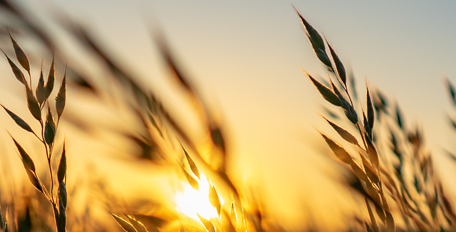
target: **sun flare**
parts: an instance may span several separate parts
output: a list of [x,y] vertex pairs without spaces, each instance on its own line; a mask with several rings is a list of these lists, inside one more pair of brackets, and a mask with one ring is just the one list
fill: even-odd
[[[210,187],[208,182],[205,176],[201,174],[201,180],[197,180],[199,184],[199,190],[194,189],[188,182],[182,192],[177,192],[175,199],[177,205],[177,209],[181,212],[190,217],[199,221],[198,213],[202,217],[206,219],[214,218],[218,216],[216,208],[212,206],[209,199],[209,195]],[[219,197],[221,205],[223,205],[223,198]]]

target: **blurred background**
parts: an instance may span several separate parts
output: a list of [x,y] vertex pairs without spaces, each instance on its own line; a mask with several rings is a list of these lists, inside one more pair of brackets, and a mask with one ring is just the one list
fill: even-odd
[[[202,134],[196,112],[190,108],[186,93],[172,81],[157,48],[156,35],[163,35],[184,72],[223,126],[228,150],[228,172],[239,187],[256,189],[268,211],[286,230],[299,230],[313,223],[326,230],[336,230],[343,227],[347,216],[358,212],[351,194],[333,179],[341,171],[329,157],[331,153],[316,130],[330,131],[331,129],[320,116],[330,104],[326,103],[301,71],[300,66],[312,75],[326,77],[328,73],[316,58],[292,5],[333,45],[342,61],[355,77],[359,95],[364,97],[366,83],[370,88],[378,89],[399,103],[406,117],[405,124],[419,127],[424,131],[427,148],[432,150],[438,172],[446,183],[454,182],[455,165],[442,155],[444,149],[455,149],[453,132],[448,127],[449,98],[444,84],[445,76],[456,83],[456,51],[455,2],[393,1],[371,2],[349,1],[241,1],[215,2],[135,0],[127,1],[112,1],[21,0],[13,3],[55,40],[55,51],[65,57],[56,67],[58,80],[62,79],[65,64],[77,65],[99,92],[68,87],[68,103],[60,131],[60,141],[66,136],[68,153],[68,188],[88,189],[93,179],[101,178],[118,200],[127,202],[132,198],[155,199],[172,199],[177,179],[168,177],[168,170],[157,163],[131,159],[141,149],[135,144],[127,141],[120,131],[127,131],[138,126],[122,101],[115,98],[119,87],[104,77],[107,70],[96,65],[93,57],[82,50],[65,31],[71,20],[86,30],[104,51],[146,88],[154,91],[188,132],[197,138]],[[28,150],[39,150],[39,143],[31,136],[18,130],[5,112],[0,115],[3,128],[1,144],[3,185],[12,175],[17,186],[25,176],[15,150],[8,137],[7,130],[19,137]],[[35,40],[6,14],[2,14],[1,48],[12,55],[11,43],[5,29],[7,26],[28,55],[32,65],[32,75],[38,77],[42,58],[44,70],[48,69],[52,55],[45,51],[43,43]],[[19,115],[29,118],[20,84],[15,79],[5,58],[0,64],[0,102]],[[99,201],[94,194],[75,194],[75,198],[84,203],[75,205],[75,211],[84,212],[84,205]],[[105,209],[101,205],[98,210],[102,216]],[[31,157],[40,160],[38,152]]]

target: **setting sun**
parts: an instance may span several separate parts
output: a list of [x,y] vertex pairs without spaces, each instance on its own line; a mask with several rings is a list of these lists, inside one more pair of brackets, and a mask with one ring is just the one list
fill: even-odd
[[[199,190],[194,189],[188,182],[182,192],[178,192],[175,197],[177,208],[179,211],[188,216],[199,221],[198,213],[202,218],[208,219],[217,217],[217,211],[215,207],[210,203],[209,196],[210,187],[205,175],[201,175],[201,180],[197,180],[199,184]],[[220,196],[220,202],[223,206],[223,200]]]
[[456,231],[456,127],[456,30],[451,22],[456,22],[456,1],[311,1],[227,1],[97,0],[85,1],[51,0],[0,0],[0,232],[93,232],[103,231],[120,232],[191,232],[386,231]]

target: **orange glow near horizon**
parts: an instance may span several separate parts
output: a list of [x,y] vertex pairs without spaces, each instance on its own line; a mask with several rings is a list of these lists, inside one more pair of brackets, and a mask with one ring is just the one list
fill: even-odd
[[[209,194],[210,186],[204,175],[201,175],[201,180],[197,180],[199,184],[199,190],[194,189],[191,185],[187,183],[183,191],[176,193],[175,200],[178,210],[187,216],[192,218],[198,221],[200,221],[198,214],[202,217],[206,219],[215,218],[218,216],[216,208],[211,205],[209,198]],[[220,201],[223,206],[224,200],[219,196]]]

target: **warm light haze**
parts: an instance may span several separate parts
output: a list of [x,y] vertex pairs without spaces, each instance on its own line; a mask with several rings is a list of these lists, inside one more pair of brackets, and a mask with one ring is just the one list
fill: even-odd
[[[6,221],[11,231],[164,231],[362,231],[454,230],[456,197],[455,178],[456,99],[451,96],[451,83],[456,86],[456,2],[452,1],[301,1],[226,1],[92,0],[68,1],[19,0],[0,4],[0,47],[5,54],[0,61],[0,105],[0,147],[0,231],[5,231]],[[53,88],[47,87],[53,67],[55,72]],[[329,61],[315,54],[322,47]],[[356,113],[358,119],[350,121],[350,109]],[[339,60],[346,71],[341,73]],[[24,229],[29,221],[31,230]]]
[[[190,184],[185,185],[184,191],[177,193],[175,199],[177,207],[181,212],[190,217],[194,219],[199,221],[198,215],[207,219],[216,218],[218,217],[216,208],[211,205],[209,198],[209,183],[205,180],[206,176],[201,176],[201,181],[199,181],[199,190],[194,189]],[[221,199],[222,206],[224,201]]]

